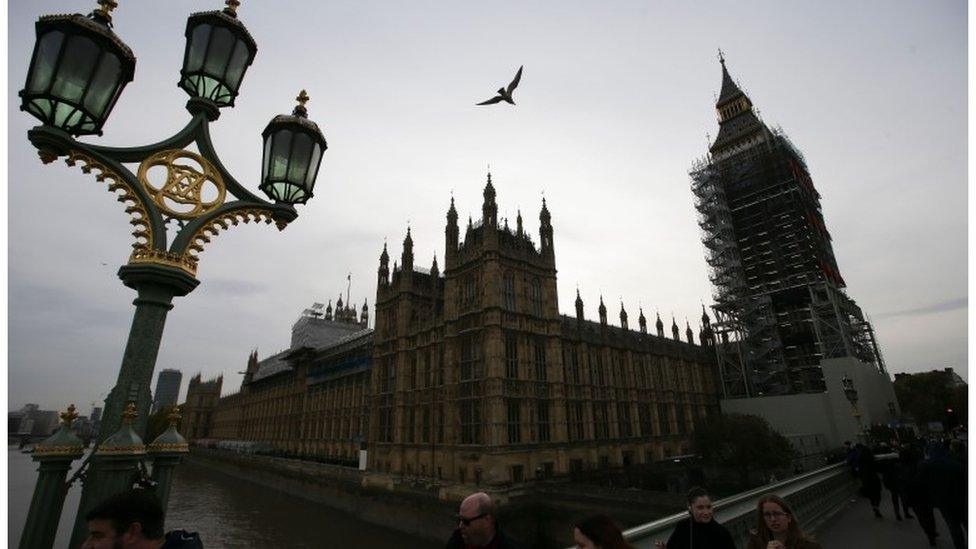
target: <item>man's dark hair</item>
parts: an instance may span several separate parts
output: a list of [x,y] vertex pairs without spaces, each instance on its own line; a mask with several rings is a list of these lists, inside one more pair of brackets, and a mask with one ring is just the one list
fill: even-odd
[[105,499],[85,515],[86,521],[99,520],[109,520],[117,534],[123,533],[133,524],[137,522],[141,524],[143,535],[148,539],[156,539],[164,537],[164,512],[158,498],[152,493],[146,490],[138,489],[132,489]]
[[699,497],[710,497],[709,492],[704,488],[696,486],[691,488],[687,493],[686,496],[687,503],[690,505]]

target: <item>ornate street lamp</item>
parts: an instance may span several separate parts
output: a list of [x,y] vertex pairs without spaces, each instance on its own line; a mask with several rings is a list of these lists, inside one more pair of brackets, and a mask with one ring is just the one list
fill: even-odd
[[[67,164],[94,174],[125,206],[135,237],[128,262],[117,271],[124,284],[138,292],[135,312],[116,384],[106,400],[98,445],[121,433],[144,434],[150,403],[150,384],[167,314],[174,298],[186,295],[200,283],[196,278],[199,254],[220,231],[243,222],[275,223],[280,231],[298,216],[294,206],[310,200],[326,143],[318,126],[307,117],[307,95],[303,89],[293,114],[276,116],[263,132],[264,159],[259,186],[273,201],[262,200],[238,182],[219,159],[211,142],[209,124],[218,119],[222,107],[233,106],[245,73],[256,55],[256,44],[237,15],[238,0],[227,0],[225,10],[191,14],[186,27],[186,45],[179,86],[191,96],[186,106],[191,116],[185,127],[171,137],[143,147],[107,147],[76,141],[73,136],[99,133],[126,83],[132,80],[136,60],[131,51],[114,33],[110,22],[115,0],[99,0],[100,7],[87,17],[79,14],[41,17],[37,24],[37,39],[20,106],[43,123],[27,132],[45,164],[64,156]],[[85,483],[71,546],[78,546],[84,531],[83,517],[89,508],[121,486],[130,485],[130,466],[110,468],[111,459],[93,460],[82,466],[86,477],[105,480]],[[160,446],[144,455],[176,463]],[[25,532],[22,546],[45,547]],[[197,151],[186,149],[195,143]]]
[[852,408],[852,414],[856,421],[858,428],[858,434],[866,440],[867,438],[861,420],[861,414],[857,405],[859,398],[858,391],[854,386],[854,382],[846,375],[844,375],[841,380],[842,386],[845,396],[850,403]]
[[187,40],[179,86],[191,96],[210,100],[220,107],[232,106],[245,72],[254,59],[257,49],[255,42],[245,27],[237,18],[236,9],[239,5],[238,1],[230,0],[224,10],[196,13],[188,18],[185,35]]
[[304,203],[312,197],[312,192],[322,156],[327,147],[326,140],[317,125],[308,119],[305,103],[310,99],[303,89],[296,99],[299,104],[290,115],[280,115],[275,117],[263,131],[264,147],[261,190],[272,200],[289,204]]
[[843,389],[846,397],[851,404],[851,405],[856,407],[859,398],[857,389],[854,386],[853,380],[845,375],[841,380]]
[[24,90],[19,93],[22,98],[21,108],[39,119],[46,126],[59,128],[73,135],[102,134],[101,128],[126,84],[132,80],[136,61],[130,49],[111,30],[111,11],[118,4],[113,0],[99,0],[101,7],[88,15],[54,15],[41,17],[36,24],[36,41]]

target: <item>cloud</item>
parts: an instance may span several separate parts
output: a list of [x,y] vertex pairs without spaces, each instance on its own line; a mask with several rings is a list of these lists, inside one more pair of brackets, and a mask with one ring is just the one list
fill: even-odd
[[921,307],[896,311],[886,312],[880,314],[872,315],[877,318],[883,318],[905,316],[918,316],[951,311],[968,307],[968,297],[963,297],[933,304]]

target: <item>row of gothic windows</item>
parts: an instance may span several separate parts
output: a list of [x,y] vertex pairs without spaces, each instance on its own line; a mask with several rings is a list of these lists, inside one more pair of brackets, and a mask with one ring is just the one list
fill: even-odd
[[[530,281],[528,294],[532,313],[537,316],[542,316],[544,311],[544,296],[541,279],[536,277]],[[504,303],[505,309],[512,311],[517,311],[516,294],[516,283],[514,271],[506,271],[503,277]]]

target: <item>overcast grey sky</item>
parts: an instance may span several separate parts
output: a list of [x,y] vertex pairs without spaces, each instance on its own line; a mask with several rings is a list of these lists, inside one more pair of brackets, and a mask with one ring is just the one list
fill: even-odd
[[[239,180],[256,192],[261,158],[260,133],[272,116],[289,111],[300,88],[308,89],[310,113],[329,141],[313,199],[282,234],[267,226],[241,225],[216,237],[201,256],[198,290],[174,302],[156,367],[225,377],[224,392],[237,389],[249,351],[257,347],[262,358],[287,346],[291,325],[306,306],[344,293],[350,271],[353,301],[374,303],[377,262],[385,237],[396,260],[409,219],[419,266],[443,255],[445,213],[453,190],[460,216],[480,214],[486,167],[490,163],[501,217],[522,213],[537,240],[541,192],[552,210],[561,311],[570,312],[578,283],[589,316],[594,317],[601,292],[615,320],[621,296],[634,319],[640,303],[647,314],[696,322],[711,293],[687,173],[718,128],[713,102],[722,80],[716,50],[722,47],[731,73],[751,97],[767,124],[782,126],[806,156],[849,293],[872,319],[891,373],[949,367],[965,371],[967,363],[967,6],[964,1],[739,2],[415,1],[244,2],[238,12],[259,45],[234,109],[226,109],[212,128],[216,149]],[[114,275],[129,255],[132,231],[120,206],[95,178],[60,162],[44,167],[24,135],[36,120],[17,110],[39,14],[91,11],[95,2],[84,0],[10,2],[8,14],[9,407],[36,402],[49,409],[76,402],[85,414],[114,384],[133,310],[133,294]],[[97,142],[112,145],[146,144],[170,135],[185,124],[185,93],[176,86],[183,53],[185,19],[191,12],[222,7],[220,1],[121,2],[115,13],[115,30],[139,58],[135,74]],[[474,106],[509,81],[520,64],[526,69],[512,105]]]

